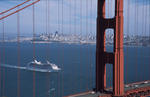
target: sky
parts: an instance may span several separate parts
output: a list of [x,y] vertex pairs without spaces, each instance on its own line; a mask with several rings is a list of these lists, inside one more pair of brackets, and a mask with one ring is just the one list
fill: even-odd
[[[54,33],[56,30],[60,33],[70,34],[91,35],[96,35],[96,27],[97,7],[97,0],[46,0],[42,0],[34,5],[35,21],[35,32],[36,34],[47,33]],[[124,0],[124,34],[127,35],[149,35],[150,33],[150,29],[149,31],[150,25],[150,0]],[[19,12],[20,30],[20,32],[22,36],[27,35],[32,35],[33,33],[33,6],[31,6]],[[17,35],[17,17],[18,13],[4,19],[5,33],[5,35]],[[1,12],[14,6],[24,1],[25,0],[0,0],[0,12]],[[106,17],[109,18],[113,18],[114,14],[114,0],[106,0]],[[2,29],[3,25],[2,21],[0,21],[0,33],[2,33]],[[111,29],[110,31],[106,31],[108,32],[112,31]],[[30,1],[28,4],[31,3]]]

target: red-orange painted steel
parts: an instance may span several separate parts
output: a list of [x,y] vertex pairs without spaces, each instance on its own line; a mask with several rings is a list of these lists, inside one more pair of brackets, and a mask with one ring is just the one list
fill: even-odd
[[101,97],[112,97],[112,95],[105,95],[103,96],[98,96]]
[[30,6],[35,4],[36,3],[40,1],[41,0],[37,0],[35,1],[30,4],[26,5],[26,6],[15,11],[11,13],[9,13],[9,14],[2,17],[0,19],[1,20],[10,16],[26,8]]
[[125,97],[128,96],[137,96],[135,95],[144,96],[150,96],[150,86],[146,86],[148,87],[139,88],[126,91],[125,96],[124,94]]
[[115,6],[116,4],[116,9],[114,10],[116,10],[115,14],[116,18],[115,16],[116,20],[116,25],[114,33],[115,33],[114,36],[115,34],[114,49],[114,70],[113,68],[114,72],[113,71],[114,75],[114,78],[113,76],[114,80],[113,79],[114,83],[114,93],[115,97],[117,95],[119,96],[124,94],[124,61],[123,46],[123,0],[116,0]]
[[[124,95],[124,62],[123,45],[123,0],[115,0],[115,16],[113,19],[109,19],[105,18],[105,1],[107,0],[98,0],[98,9],[97,26],[97,35],[96,60],[96,91],[100,91],[101,92],[105,91],[106,83],[106,63],[113,64],[113,95],[115,96],[119,96]],[[107,29],[110,28],[114,29],[114,51],[115,52],[111,53],[106,52],[105,47],[105,30]],[[109,25],[110,24],[112,25]]]
[[105,0],[98,0],[98,10],[97,15],[98,13],[97,22],[97,35],[96,50],[96,91],[100,91],[103,92],[106,87],[106,67],[104,59],[105,55],[104,56],[105,52],[104,54],[105,50],[105,35],[104,31],[105,33],[105,28],[103,24],[104,20],[103,22],[103,18],[105,17]]
[[1,15],[10,11],[26,3],[32,0],[26,0],[26,1],[13,7],[0,13],[0,15]]
[[77,94],[74,94],[66,96],[62,96],[65,97],[76,97],[86,95],[92,92],[93,91],[88,91],[86,92],[81,93]]

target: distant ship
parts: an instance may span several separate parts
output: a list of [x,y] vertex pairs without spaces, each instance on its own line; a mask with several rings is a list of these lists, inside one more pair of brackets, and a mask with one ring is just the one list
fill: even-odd
[[52,72],[50,71],[54,70],[56,71],[61,70],[58,66],[54,64],[49,62],[48,60],[47,63],[43,63],[39,61],[35,60],[29,63],[28,64],[26,68],[29,70],[35,70],[36,71],[41,70],[39,71],[43,70],[41,71]]

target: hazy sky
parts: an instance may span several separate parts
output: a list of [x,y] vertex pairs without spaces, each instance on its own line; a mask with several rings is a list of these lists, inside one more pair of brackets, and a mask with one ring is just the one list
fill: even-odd
[[[47,32],[52,33],[56,31],[58,31],[61,33],[82,34],[95,34],[96,32],[96,26],[97,6],[97,0],[48,0],[42,0],[36,4],[35,5],[35,32],[38,33],[43,33]],[[133,35],[137,34],[148,35],[150,32],[149,27],[150,29],[150,0],[124,0],[124,33],[127,34]],[[28,34],[32,34],[32,27],[33,19],[32,21],[33,15],[32,6],[18,13],[20,14],[20,25],[21,35]],[[10,34],[16,35],[17,31],[17,14],[15,14],[5,19],[5,30],[6,34]],[[12,7],[13,6],[22,2],[24,2],[20,0],[1,0],[0,3],[0,12]],[[114,0],[106,0],[106,16],[109,17],[113,17],[114,13]],[[0,25],[1,29],[0,33],[2,33],[2,21],[0,21]],[[48,13],[49,10],[49,15]]]

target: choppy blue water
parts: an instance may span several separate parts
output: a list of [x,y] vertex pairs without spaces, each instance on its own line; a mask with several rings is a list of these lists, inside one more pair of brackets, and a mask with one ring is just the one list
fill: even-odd
[[[61,97],[65,95],[68,95],[93,89],[95,85],[95,49],[95,45],[91,45],[69,44],[62,44],[58,43],[44,44],[35,44],[35,55],[34,55],[33,50],[33,44],[29,43],[21,43],[20,46],[20,57],[17,56],[18,48],[18,47],[17,43],[4,43],[6,44],[1,44],[0,49],[0,82],[1,80],[0,89],[0,97],[2,96],[11,97],[17,97],[17,84],[18,82],[17,75],[18,69],[20,72],[20,93],[21,97],[33,97],[33,79],[34,71],[30,71],[25,68],[28,63],[32,61],[33,61],[33,56],[38,60],[44,62],[48,60],[57,65],[61,68],[61,71],[57,72],[53,71],[49,72],[36,71],[35,74],[35,89],[36,97]],[[125,61],[125,83],[129,83],[133,82],[146,80],[150,80],[150,70],[149,72],[150,67],[149,62],[150,64],[150,47],[124,47]],[[112,83],[112,74],[111,69],[112,71],[112,66],[108,64],[107,67],[107,83],[109,87]],[[106,50],[111,51],[112,47],[108,46]],[[18,59],[19,58],[20,65],[18,68]]]

